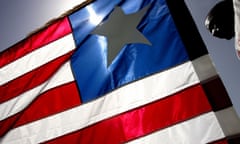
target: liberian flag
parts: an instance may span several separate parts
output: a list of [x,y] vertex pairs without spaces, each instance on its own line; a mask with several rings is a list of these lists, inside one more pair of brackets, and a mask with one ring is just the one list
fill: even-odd
[[237,142],[240,132],[240,122],[233,108],[228,95],[213,65],[203,42],[192,20],[183,0],[140,0],[136,1],[130,0],[96,0],[82,7],[55,21],[46,28],[35,33],[19,43],[0,53],[0,143],[6,144],[49,143],[113,144],[118,143],[141,144],[203,144],[207,143],[222,144]]

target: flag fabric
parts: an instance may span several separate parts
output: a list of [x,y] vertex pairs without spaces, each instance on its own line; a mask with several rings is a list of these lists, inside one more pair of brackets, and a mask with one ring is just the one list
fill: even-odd
[[[240,128],[240,121],[234,110],[230,99],[213,65],[203,42],[196,28],[183,0],[138,0],[138,2],[130,0],[96,0],[75,11],[64,17],[60,18],[44,29],[35,33],[24,40],[4,51],[0,55],[0,143],[6,144],[19,143],[103,143],[135,143],[152,144],[156,143],[173,144],[198,144],[210,143],[215,144],[222,143],[226,144],[239,140]],[[120,50],[110,63],[108,63],[109,49],[108,45],[113,38],[92,32],[111,20],[111,15],[117,7],[123,11],[125,16],[132,15],[146,9],[136,28],[143,37],[148,40],[149,44],[139,42],[127,43],[122,46]]]
[[236,52],[239,59],[240,57],[240,2],[237,0],[233,0],[234,12],[234,21],[235,29],[234,27],[235,31],[235,44]]

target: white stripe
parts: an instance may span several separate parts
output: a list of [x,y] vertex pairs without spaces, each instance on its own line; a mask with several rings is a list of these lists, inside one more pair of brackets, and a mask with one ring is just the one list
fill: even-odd
[[194,66],[195,70],[196,71],[198,76],[201,82],[202,81],[203,81],[209,78],[216,76],[217,74],[216,70],[209,55],[205,55],[196,59],[192,62]]
[[74,80],[71,69],[70,62],[68,62],[62,66],[57,73],[47,81],[35,88],[22,94],[15,98],[5,102],[0,105],[0,120],[3,120],[21,111],[25,108],[38,96],[42,93],[50,89],[61,85],[69,82],[74,81]]
[[176,125],[159,131],[146,136],[129,142],[128,144],[157,144],[161,143],[166,144],[205,144],[225,137],[223,132],[214,113],[210,112],[199,116],[190,120],[182,122],[182,123]]
[[107,95],[96,100],[67,111],[55,115],[23,126],[12,130],[0,141],[3,143],[20,143],[22,144],[30,142],[35,143],[39,143],[78,130],[95,123],[110,117],[146,104],[165,97],[175,93],[188,87],[199,83],[199,79],[198,79],[194,70],[191,61],[171,69],[151,76],[141,80],[135,82],[120,88]]
[[229,108],[219,111],[216,112],[216,115],[225,135],[228,136],[232,136],[238,134],[240,134],[240,120],[236,112],[233,107],[229,107]]
[[75,48],[75,44],[74,41],[73,36],[74,35],[70,34],[58,40],[40,48],[25,56],[5,66],[0,69],[0,77],[1,77],[0,81],[0,85],[2,85],[14,79],[43,65],[69,52]]

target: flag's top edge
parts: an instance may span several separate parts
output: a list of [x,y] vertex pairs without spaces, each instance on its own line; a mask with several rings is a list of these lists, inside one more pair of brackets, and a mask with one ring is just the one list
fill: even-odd
[[59,17],[51,19],[47,22],[45,24],[44,23],[42,27],[36,28],[37,29],[30,32],[28,32],[30,33],[26,35],[26,37],[20,40],[16,43],[13,43],[15,44],[9,46],[9,47],[2,51],[0,53],[5,53],[3,52],[7,50],[12,47],[13,47],[18,44],[32,36],[39,32],[40,32],[56,22],[57,21],[64,18],[65,17],[82,8],[95,1],[96,0],[85,0],[84,2],[79,4],[80,5],[77,5],[71,9],[60,15]]
[[48,21],[46,24],[39,28],[29,33],[29,35],[25,38],[29,37],[34,34],[42,30],[47,28],[48,26],[52,24],[56,21],[65,17],[82,8],[95,1],[96,0],[85,0],[84,2],[67,11],[58,17],[56,18],[54,18]]

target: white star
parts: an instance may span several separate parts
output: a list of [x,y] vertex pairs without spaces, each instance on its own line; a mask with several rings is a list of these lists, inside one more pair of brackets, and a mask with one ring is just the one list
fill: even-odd
[[151,43],[144,37],[142,33],[137,30],[137,26],[147,11],[149,7],[150,6],[146,6],[145,8],[138,12],[133,14],[126,15],[120,7],[116,7],[105,22],[99,25],[92,33],[102,35],[107,37],[108,41],[108,53],[107,58],[108,62],[108,66],[111,64],[114,59],[118,54],[123,47],[123,46],[127,44],[138,43],[148,44],[151,45]]

